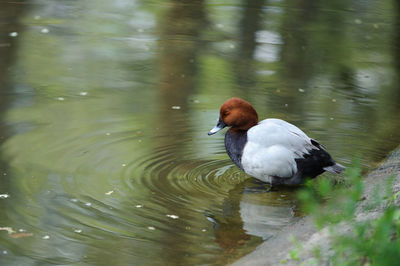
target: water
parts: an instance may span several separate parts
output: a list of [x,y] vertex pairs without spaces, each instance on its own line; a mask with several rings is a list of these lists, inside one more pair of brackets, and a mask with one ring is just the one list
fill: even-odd
[[230,96],[244,97],[255,106],[261,118],[276,117],[292,122],[325,145],[338,162],[348,165],[354,156],[360,156],[366,169],[374,166],[400,142],[400,93],[399,86],[400,62],[399,7],[396,1],[173,1],[65,1],[33,0],[0,3],[0,249],[0,263],[6,265],[70,264],[77,265],[225,265],[250,252],[259,244],[299,217],[293,189],[268,192],[266,186],[247,176],[232,164],[224,151],[223,133],[208,137],[207,132],[215,125],[220,105]]

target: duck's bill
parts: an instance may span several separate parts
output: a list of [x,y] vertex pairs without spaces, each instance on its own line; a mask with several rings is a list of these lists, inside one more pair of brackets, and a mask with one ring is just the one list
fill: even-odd
[[216,126],[209,131],[208,134],[208,135],[212,135],[216,133],[222,129],[227,126],[221,119],[220,117],[219,119]]

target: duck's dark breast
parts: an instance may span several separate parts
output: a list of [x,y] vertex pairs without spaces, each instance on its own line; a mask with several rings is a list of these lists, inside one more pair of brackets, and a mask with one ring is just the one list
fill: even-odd
[[225,138],[225,144],[226,150],[228,154],[231,159],[239,168],[243,170],[242,163],[241,165],[241,160],[243,152],[244,147],[247,142],[247,131],[236,131],[230,130],[226,133]]

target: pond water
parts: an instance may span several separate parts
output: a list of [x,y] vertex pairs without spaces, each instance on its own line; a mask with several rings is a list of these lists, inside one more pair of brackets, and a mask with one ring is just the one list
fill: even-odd
[[299,216],[293,190],[287,189],[267,192],[265,185],[250,178],[233,165],[225,153],[222,133],[208,137],[207,132],[215,125],[220,105],[229,97],[236,96],[249,100],[258,111],[260,118],[277,117],[293,123],[324,144],[338,162],[348,165],[355,156],[361,157],[365,169],[371,168],[400,143],[400,91],[399,87],[400,61],[400,8],[396,1],[327,1],[244,0],[240,1],[192,1],[88,0],[78,1],[33,0],[27,1],[0,2],[0,265],[225,265],[248,253]]

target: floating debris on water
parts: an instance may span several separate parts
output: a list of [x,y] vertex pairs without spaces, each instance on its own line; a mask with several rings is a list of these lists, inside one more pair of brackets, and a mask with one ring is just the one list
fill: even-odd
[[41,16],[37,15],[33,17],[35,18],[33,19],[37,20],[41,18]]
[[194,99],[190,101],[192,101],[192,102],[197,104],[201,102],[200,101],[196,99]]
[[0,231],[7,231],[9,235],[10,234],[17,233],[11,228],[13,227],[0,227]]
[[155,230],[155,227],[151,226],[146,227],[150,230]]
[[0,194],[0,199],[5,199],[10,197],[10,195],[8,194]]
[[333,116],[332,118],[331,116],[330,120],[334,120]]
[[217,223],[217,222],[214,218],[207,216],[206,219],[211,222],[213,223]]
[[63,97],[57,97],[56,99],[59,101],[64,101],[66,99]]
[[109,136],[112,134],[108,132],[107,131],[106,135]]
[[43,28],[41,31],[41,33],[42,33],[46,34],[50,32],[49,31],[47,28]]
[[13,37],[17,37],[18,36],[18,32],[12,32],[8,34],[10,35],[8,36]]
[[288,104],[283,105],[286,107],[288,107]]
[[72,198],[69,200],[75,203],[78,202],[78,199],[74,198]]
[[230,44],[229,46],[232,50],[233,48],[234,50],[235,46],[234,44]]
[[173,219],[178,219],[179,217],[179,216],[171,214],[167,214],[166,216]]
[[2,254],[7,255],[8,253],[8,251],[7,250],[3,250],[2,253]]
[[110,195],[115,191],[113,190],[106,192],[105,195]]
[[336,99],[332,99],[332,102],[336,102]]
[[208,231],[205,229],[200,230],[203,232],[204,232]]
[[172,106],[171,109],[176,110],[178,110],[182,108],[179,106]]
[[41,238],[45,240],[51,239],[50,238],[50,236],[48,235],[46,235]]
[[80,229],[75,229],[74,232],[77,233],[81,233],[83,231]]
[[25,233],[17,233],[8,235],[10,236],[10,237],[15,239],[19,238],[30,237],[34,235],[32,233],[28,233],[24,232]]
[[356,19],[353,21],[357,24],[362,24],[362,20],[360,19]]
[[84,96],[88,95],[88,92],[82,91],[84,92],[80,92],[79,95]]
[[297,90],[302,93],[306,92],[305,91],[304,89],[300,88]]
[[125,167],[127,165],[124,163],[123,162],[122,167]]
[[134,207],[138,208],[142,208],[144,206],[139,204]]
[[84,206],[88,206],[89,207],[93,205],[89,202],[88,202],[84,204],[86,205]]

